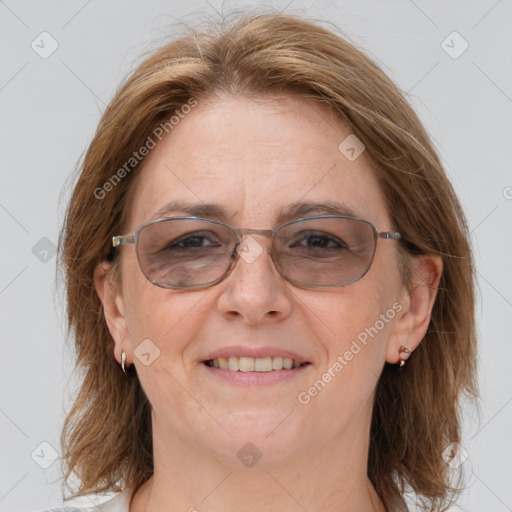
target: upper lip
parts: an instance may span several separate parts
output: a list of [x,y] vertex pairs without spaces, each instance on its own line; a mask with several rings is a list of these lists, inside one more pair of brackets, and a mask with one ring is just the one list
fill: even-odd
[[222,357],[227,358],[234,356],[258,358],[273,357],[278,357],[289,358],[300,363],[304,363],[309,362],[306,358],[294,352],[274,347],[267,346],[261,347],[232,346],[220,348],[211,352],[201,361],[204,362]]

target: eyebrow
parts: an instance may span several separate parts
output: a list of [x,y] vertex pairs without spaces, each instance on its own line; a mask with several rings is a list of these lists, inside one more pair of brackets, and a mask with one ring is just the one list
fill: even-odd
[[[326,215],[342,215],[354,217],[359,217],[353,209],[341,203],[334,201],[328,201],[324,202],[296,202],[280,209],[278,213],[277,225],[279,224],[311,214]],[[173,200],[163,206],[155,212],[153,219],[172,216],[172,214],[181,213],[190,216],[209,218],[226,222],[235,215],[229,212],[224,206],[214,203],[192,203],[182,200]]]

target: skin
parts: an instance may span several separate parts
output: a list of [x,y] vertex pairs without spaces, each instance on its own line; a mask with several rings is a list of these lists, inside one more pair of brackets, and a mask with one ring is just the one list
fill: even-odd
[[[168,510],[243,511],[385,511],[366,473],[372,403],[378,378],[385,362],[397,363],[400,345],[415,350],[426,332],[442,268],[441,260],[434,255],[415,260],[415,285],[407,291],[399,275],[397,241],[379,240],[374,261],[366,277],[348,286],[329,289],[303,289],[290,284],[279,275],[266,250],[250,264],[241,258],[231,275],[211,288],[183,291],[158,288],[145,279],[138,266],[133,245],[121,247],[121,290],[106,278],[103,265],[96,268],[95,283],[115,345],[114,355],[120,363],[122,349],[127,353],[127,365],[135,364],[137,375],[152,406],[155,475],[133,495],[130,512]],[[394,229],[380,187],[364,154],[351,163],[337,147],[351,132],[322,105],[290,95],[275,95],[257,99],[223,96],[201,101],[148,156],[135,190],[125,234],[131,234],[142,223],[150,219],[161,206],[174,199],[221,204],[231,213],[227,222],[236,227],[271,228],[277,224],[277,210],[296,201],[340,201],[382,231]],[[212,350],[230,345],[273,346],[291,350],[305,357],[312,364],[296,378],[268,386],[243,387],[214,380],[199,362]],[[308,389],[362,332],[398,302],[403,308],[306,406],[298,403],[297,394]],[[161,353],[148,367],[133,354],[137,346],[148,337]],[[242,465],[236,454],[247,442],[252,442],[263,456],[251,469]],[[255,236],[262,248],[269,249],[269,238]]]

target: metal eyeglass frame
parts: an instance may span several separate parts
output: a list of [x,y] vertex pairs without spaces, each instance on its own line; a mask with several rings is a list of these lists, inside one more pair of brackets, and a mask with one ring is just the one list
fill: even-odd
[[[235,228],[221,221],[199,217],[191,216],[167,217],[154,219],[141,224],[132,235],[118,236],[112,236],[112,247],[118,247],[134,243],[139,267],[146,279],[153,284],[162,288],[180,290],[189,290],[213,286],[227,277],[234,269],[240,256],[238,249],[243,242],[242,235],[259,235],[271,237],[271,245],[270,254],[275,267],[283,278],[296,286],[304,288],[328,288],[345,286],[361,279],[370,269],[374,259],[378,238],[393,240],[403,240],[401,234],[392,230],[378,232],[374,225],[369,221],[358,217],[342,215],[318,215],[291,220],[278,225],[271,229]],[[294,280],[281,271],[280,267],[274,259],[274,247],[275,235],[284,227],[294,223],[325,218],[335,218],[362,221],[370,226],[374,234],[374,244],[373,251],[366,270],[359,276],[343,284],[325,285],[313,285]],[[162,284],[151,279],[142,267],[139,257],[137,243],[140,232],[148,226],[177,219],[186,219],[204,221],[221,225],[228,228],[235,236],[236,242],[231,255],[231,261],[224,274],[215,280],[204,284],[181,287]]]

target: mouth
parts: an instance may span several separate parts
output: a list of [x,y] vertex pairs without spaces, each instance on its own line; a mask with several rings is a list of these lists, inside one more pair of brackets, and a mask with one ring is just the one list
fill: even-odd
[[273,346],[253,346],[233,345],[220,348],[204,355],[198,367],[203,368],[211,383],[222,382],[229,385],[248,386],[264,386],[296,381],[298,379],[303,379],[302,375],[309,373],[309,369],[314,367],[313,363],[298,353]]
[[271,357],[261,357],[232,356],[228,357],[220,357],[213,359],[202,361],[207,367],[234,372],[261,372],[263,373],[284,370],[292,371],[310,364],[309,362],[303,362],[291,358],[279,356]]

